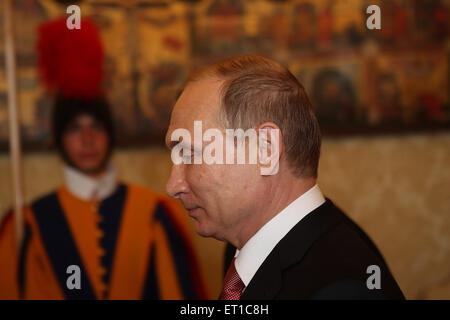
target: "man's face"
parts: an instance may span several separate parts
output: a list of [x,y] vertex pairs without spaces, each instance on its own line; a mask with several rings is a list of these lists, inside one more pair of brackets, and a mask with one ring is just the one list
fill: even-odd
[[[167,193],[171,196],[180,199],[191,217],[195,219],[195,229],[201,236],[212,236],[220,240],[227,240],[240,232],[245,220],[249,218],[254,209],[254,204],[262,194],[258,188],[260,176],[258,166],[248,164],[206,164],[204,159],[201,164],[188,164],[184,163],[178,164],[173,164],[170,176],[166,186]],[[171,142],[171,134],[175,129],[182,128],[187,129],[191,136],[191,141],[182,141],[195,152],[202,152],[209,142],[203,142],[203,150],[197,150],[194,145],[194,121],[202,121],[202,132],[210,128],[216,128],[225,133],[223,125],[218,118],[220,99],[219,93],[221,81],[217,80],[205,79],[193,83],[187,86],[175,105],[172,113],[170,125],[166,137],[166,144],[171,148],[179,142]],[[223,154],[225,159],[225,134],[224,139],[224,149]]]
[[91,175],[95,175],[101,173],[103,170],[109,146],[109,136],[104,126],[89,115],[80,115],[73,120],[64,131],[62,141],[65,152],[73,166],[85,173]]

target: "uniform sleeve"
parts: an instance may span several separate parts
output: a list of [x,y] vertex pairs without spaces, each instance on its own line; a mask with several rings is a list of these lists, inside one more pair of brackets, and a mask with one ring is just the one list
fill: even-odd
[[12,211],[11,211],[6,214],[4,219],[0,224],[0,299],[3,300],[7,299],[9,300],[18,299],[19,295],[17,279],[17,251],[14,236],[14,221]]
[[157,265],[156,270],[158,270],[158,265],[165,261],[165,270],[172,270],[175,275],[179,289],[174,291],[180,291],[182,299],[207,299],[209,298],[193,242],[192,235],[187,219],[187,214],[179,202],[165,196],[163,196],[156,207],[155,218],[156,223],[155,252]]
[[50,300],[63,299],[63,295],[52,269],[50,262],[46,254],[39,235],[37,227],[32,217],[31,210],[26,210],[26,223],[23,242],[19,253],[18,274],[18,280],[19,292],[23,299],[32,300]]

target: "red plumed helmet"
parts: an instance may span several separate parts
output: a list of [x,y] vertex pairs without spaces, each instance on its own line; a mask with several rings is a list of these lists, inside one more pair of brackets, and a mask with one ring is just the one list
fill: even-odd
[[98,97],[102,95],[102,84],[103,74],[102,72],[104,55],[100,36],[97,28],[93,21],[85,18],[81,20],[81,29],[68,29],[66,25],[66,19],[62,18],[54,21],[44,23],[39,27],[37,48],[38,50],[38,61],[39,71],[44,82],[52,94],[58,94],[68,98],[77,98],[88,99]]

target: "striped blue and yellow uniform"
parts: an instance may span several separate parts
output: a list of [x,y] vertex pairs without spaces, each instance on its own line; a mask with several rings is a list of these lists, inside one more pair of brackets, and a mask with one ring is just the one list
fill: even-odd
[[[146,188],[128,184],[120,184],[112,195],[98,203],[82,200],[74,196],[63,186],[55,192],[36,201],[25,210],[26,223],[24,240],[19,254],[16,277],[18,286],[17,292],[23,299],[208,299],[197,261],[185,212],[178,202],[163,195],[158,195]],[[81,273],[81,289],[70,289],[66,283],[69,276],[66,269],[71,265],[79,266]]]

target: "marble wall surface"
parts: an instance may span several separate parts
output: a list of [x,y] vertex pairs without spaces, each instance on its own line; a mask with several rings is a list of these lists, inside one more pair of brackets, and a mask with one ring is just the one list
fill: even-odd
[[[328,138],[323,140],[322,155],[319,170],[319,184],[323,192],[365,229],[379,247],[408,299],[450,299],[450,133],[439,134],[340,138]],[[170,153],[162,148],[118,150],[113,159],[123,180],[145,185],[162,192],[170,170]],[[62,182],[61,163],[55,153],[31,153],[24,156],[25,197],[28,201],[51,190]],[[223,244],[213,239],[207,239],[195,236],[203,270],[207,278],[212,297],[216,297],[221,289],[222,253]],[[3,153],[0,157],[0,213],[11,206],[11,190],[8,155]]]

